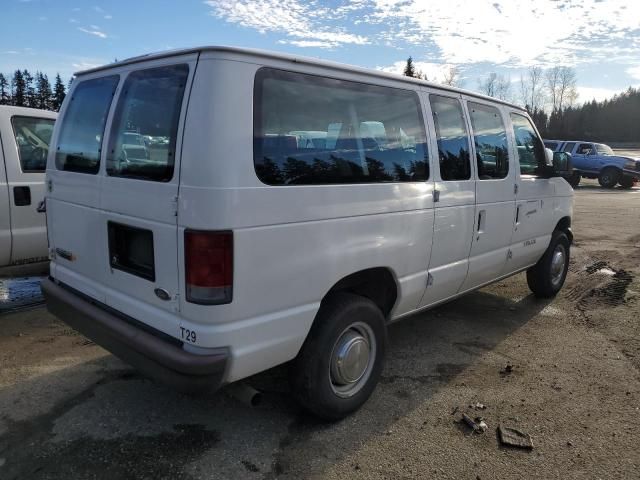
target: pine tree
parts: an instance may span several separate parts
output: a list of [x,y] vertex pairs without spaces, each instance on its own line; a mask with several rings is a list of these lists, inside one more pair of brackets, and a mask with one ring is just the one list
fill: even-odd
[[53,95],[51,90],[51,86],[47,75],[37,71],[36,78],[36,82],[37,90],[36,94],[37,108],[42,109],[50,110]]
[[35,86],[33,85],[34,77],[25,69],[22,73],[24,79],[25,89],[25,106],[33,108],[37,108],[37,102]]
[[56,76],[51,104],[51,108],[55,111],[59,111],[60,108],[66,95],[65,87],[59,74],[56,74]]
[[416,69],[413,63],[412,56],[408,57],[407,62],[404,69],[403,74],[404,75],[408,77],[416,77]]
[[10,96],[9,83],[5,76],[0,73],[0,105],[6,105],[10,104],[10,100],[11,100]]
[[25,106],[26,87],[25,80],[23,74],[20,70],[16,70],[13,77],[12,82],[12,104],[16,106]]

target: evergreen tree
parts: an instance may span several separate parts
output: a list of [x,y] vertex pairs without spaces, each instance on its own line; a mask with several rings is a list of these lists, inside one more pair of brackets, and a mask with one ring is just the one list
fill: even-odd
[[56,74],[56,76],[51,104],[51,108],[55,111],[59,111],[59,110],[66,95],[65,87],[59,74]]
[[9,83],[5,76],[0,73],[0,105],[6,105],[10,104],[11,97],[10,96]]
[[415,78],[416,76],[416,69],[413,63],[412,57],[410,55],[407,60],[403,73],[406,76]]
[[26,88],[25,80],[23,74],[20,70],[16,70],[13,77],[12,82],[12,104],[16,106],[25,106]]
[[36,91],[34,84],[34,77],[25,69],[22,73],[24,81],[25,87],[25,106],[33,108],[37,108],[37,104]]
[[37,100],[37,108],[49,110],[52,108],[51,104],[53,95],[50,83],[47,75],[40,72],[36,73],[36,80],[37,90],[36,94]]

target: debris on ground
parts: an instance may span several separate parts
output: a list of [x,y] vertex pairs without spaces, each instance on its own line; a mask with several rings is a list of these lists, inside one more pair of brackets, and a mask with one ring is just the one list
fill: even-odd
[[513,371],[514,367],[512,364],[508,363],[500,372],[501,375],[510,375]]
[[488,429],[488,426],[485,421],[483,417],[477,417],[474,419],[481,431],[484,432]]
[[474,433],[484,433],[488,427],[483,417],[477,417],[473,419],[466,414],[462,413],[461,421],[471,428]]
[[483,410],[487,408],[487,406],[479,402],[474,403],[476,404],[470,404],[469,407],[470,409]]
[[529,450],[533,449],[533,443],[530,435],[512,427],[506,427],[500,424],[497,429],[499,441],[504,445],[518,448],[529,449]]

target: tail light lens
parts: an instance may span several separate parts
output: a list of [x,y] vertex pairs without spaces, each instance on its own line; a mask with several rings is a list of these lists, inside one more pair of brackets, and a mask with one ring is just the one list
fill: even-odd
[[216,232],[185,230],[185,260],[186,298],[188,302],[200,304],[223,304],[232,302],[233,278],[233,235],[231,231]]

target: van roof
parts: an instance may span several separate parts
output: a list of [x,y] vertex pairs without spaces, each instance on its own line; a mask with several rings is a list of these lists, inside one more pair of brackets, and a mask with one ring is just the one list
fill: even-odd
[[56,119],[58,113],[56,112],[28,107],[5,105],[0,105],[0,112],[8,112],[9,115],[14,116],[13,115]]
[[423,85],[467,95],[499,103],[524,111],[524,108],[509,102],[460,88],[452,87],[414,78],[386,72],[335,62],[307,57],[265,50],[225,46],[202,46],[190,48],[169,50],[137,56],[113,63],[77,72],[76,76],[114,68],[125,65],[156,59],[193,53],[208,52],[221,52],[235,54],[239,56],[248,55],[270,59],[283,60],[298,64],[318,66],[340,71],[360,73],[374,77]]

